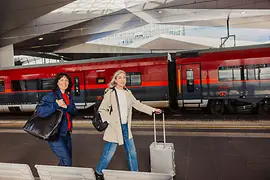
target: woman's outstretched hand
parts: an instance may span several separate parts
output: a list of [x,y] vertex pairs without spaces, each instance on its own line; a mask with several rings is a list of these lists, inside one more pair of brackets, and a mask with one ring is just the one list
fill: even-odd
[[161,114],[162,112],[162,110],[160,109],[154,109],[154,113],[157,114]]

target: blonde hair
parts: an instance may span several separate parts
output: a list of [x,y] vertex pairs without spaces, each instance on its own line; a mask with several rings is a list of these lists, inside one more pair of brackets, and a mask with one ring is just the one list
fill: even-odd
[[122,70],[119,70],[115,72],[109,84],[108,83],[108,88],[104,91],[106,92],[110,89],[115,87],[117,85],[115,81],[116,77],[122,73],[126,75],[126,72]]

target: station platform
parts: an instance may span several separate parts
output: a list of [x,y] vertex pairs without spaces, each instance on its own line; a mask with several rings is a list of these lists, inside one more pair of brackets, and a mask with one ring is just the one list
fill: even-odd
[[[178,121],[166,120],[166,129],[169,130],[165,133],[169,136],[191,136],[214,137],[237,137],[270,138],[270,121],[206,121]],[[25,133],[22,128],[26,121],[24,120],[12,120],[0,120],[0,133]],[[92,125],[90,120],[78,119],[73,121],[73,134],[88,134],[99,135],[101,132],[96,131]],[[144,135],[153,135],[153,121],[145,120],[132,121],[133,134],[141,136]],[[162,121],[157,121],[157,130],[158,135],[162,135]]]
[[[176,180],[266,180],[270,179],[270,148],[269,129],[270,123],[267,121],[245,122],[203,122],[195,121],[189,122],[179,121],[181,122],[166,121],[166,128],[167,142],[174,143],[175,148],[176,170]],[[37,139],[30,135],[25,133],[21,128],[25,121],[10,120],[10,121],[0,121],[0,132],[1,136],[0,143],[0,162],[5,163],[21,163],[29,165],[35,177],[39,177],[34,167],[36,164],[47,165],[57,165],[58,161],[50,149],[47,142]],[[78,167],[95,168],[98,162],[105,143],[102,137],[103,133],[98,132],[94,130],[90,122],[83,120],[76,120],[74,123],[74,129],[72,137],[73,147],[73,166]],[[150,172],[149,155],[149,147],[153,140],[153,126],[151,121],[134,121],[132,130],[136,147],[140,171],[145,172]],[[127,162],[124,147],[119,146],[108,168],[114,170],[128,170]],[[161,122],[158,122],[158,140],[162,142]]]

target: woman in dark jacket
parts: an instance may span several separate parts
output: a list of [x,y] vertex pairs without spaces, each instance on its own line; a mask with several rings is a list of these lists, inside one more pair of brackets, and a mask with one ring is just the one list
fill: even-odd
[[58,138],[54,141],[49,141],[49,144],[52,150],[58,158],[60,162],[59,162],[58,166],[72,166],[72,144],[71,140],[72,122],[72,117],[77,114],[77,110],[70,94],[72,86],[71,78],[65,73],[58,73],[55,78],[53,90],[43,97],[40,105],[38,106],[37,111],[38,116],[42,117],[46,117],[50,115],[58,109],[63,110],[63,117],[60,125]]

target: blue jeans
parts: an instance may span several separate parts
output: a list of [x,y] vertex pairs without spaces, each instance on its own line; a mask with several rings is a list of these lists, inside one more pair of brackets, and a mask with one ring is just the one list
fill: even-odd
[[66,136],[60,136],[58,140],[59,141],[54,141],[48,142],[51,148],[59,160],[60,161],[58,165],[59,166],[72,166],[72,144],[70,132],[69,134],[68,132]]
[[[124,141],[124,145],[128,162],[129,169],[132,171],[138,171],[138,163],[137,158],[136,151],[133,138],[129,139],[128,138],[128,125],[126,124],[122,124],[122,130]],[[96,171],[98,174],[102,174],[102,170],[107,168],[108,165],[116,150],[118,144],[113,142],[107,142],[104,148],[104,150],[96,169]]]

